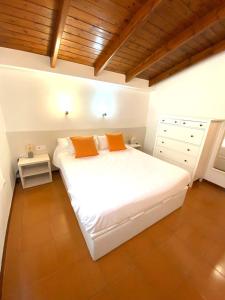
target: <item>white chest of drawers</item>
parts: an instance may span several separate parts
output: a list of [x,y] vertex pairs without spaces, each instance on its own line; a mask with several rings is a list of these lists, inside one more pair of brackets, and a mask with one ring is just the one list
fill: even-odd
[[190,172],[192,180],[191,183],[195,180],[204,178],[204,173],[208,162],[213,144],[219,125],[219,120],[214,120],[198,119],[167,116],[163,116],[159,118],[153,155],[153,156],[186,169]]

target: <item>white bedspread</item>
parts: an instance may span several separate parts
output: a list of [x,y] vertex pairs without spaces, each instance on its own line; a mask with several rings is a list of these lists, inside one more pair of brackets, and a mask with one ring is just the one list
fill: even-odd
[[67,188],[72,200],[72,205],[75,211],[84,227],[90,234],[94,234],[115,226],[140,213],[149,209],[164,199],[181,191],[187,186],[190,180],[190,176],[188,172],[180,168],[165,162],[132,148],[126,150],[113,152],[105,151],[101,151],[99,155],[95,157],[82,158],[76,159],[73,156],[66,153],[60,153],[54,156],[54,164],[60,168],[66,182]]

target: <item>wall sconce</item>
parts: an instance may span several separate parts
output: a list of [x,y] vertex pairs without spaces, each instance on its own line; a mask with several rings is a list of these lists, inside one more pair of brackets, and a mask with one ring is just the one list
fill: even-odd
[[72,99],[71,95],[66,94],[61,92],[61,94],[60,92],[58,96],[59,106],[60,110],[63,112],[65,117],[67,117],[71,111],[72,109]]
[[102,116],[104,118],[106,118],[107,117],[107,113],[103,113]]

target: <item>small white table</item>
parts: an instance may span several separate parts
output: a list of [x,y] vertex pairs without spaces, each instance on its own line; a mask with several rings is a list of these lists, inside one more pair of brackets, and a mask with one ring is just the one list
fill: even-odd
[[139,143],[136,143],[132,144],[128,144],[128,146],[129,146],[136,149],[141,150],[141,145]]
[[27,188],[43,184],[48,183],[52,181],[52,175],[51,168],[50,159],[48,154],[43,154],[39,155],[36,155],[32,158],[20,158],[18,162],[18,164],[19,172],[23,188]]

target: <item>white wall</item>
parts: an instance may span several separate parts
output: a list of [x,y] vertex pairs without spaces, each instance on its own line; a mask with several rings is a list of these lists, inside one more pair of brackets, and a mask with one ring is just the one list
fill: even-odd
[[184,71],[152,87],[150,91],[149,107],[146,136],[145,141],[145,150],[150,153],[152,153],[154,144],[157,121],[160,114],[170,114],[180,116],[186,116],[210,118],[216,118],[225,119],[225,53],[222,53],[196,65],[187,69]]
[[[146,123],[148,104],[149,91],[113,84],[69,76],[53,74],[46,72],[0,67],[0,79],[3,87],[0,101],[5,119],[7,131],[27,131],[68,129],[111,128],[115,128],[144,127]],[[65,117],[64,110],[65,103],[68,104],[71,111],[68,117]],[[102,113],[107,112],[107,119],[102,119]]]
[[8,219],[11,203],[13,191],[14,187],[15,179],[11,171],[11,164],[9,148],[5,130],[5,126],[3,117],[2,112],[0,106],[0,169],[1,175],[5,183],[0,188],[0,268],[1,270],[2,256],[6,230]]
[[[1,264],[2,252],[14,185],[14,177],[16,158],[23,151],[27,136],[35,136],[35,141],[41,144],[52,140],[51,148],[60,132],[64,135],[65,130],[112,128],[126,129],[129,134],[137,133],[144,138],[148,106],[149,89],[147,89],[148,81],[137,79],[129,84],[125,84],[125,75],[104,71],[98,78],[94,77],[93,68],[59,60],[55,69],[51,69],[48,57],[0,47],[0,169],[5,181],[3,188],[0,194],[0,262]],[[9,145],[10,141],[7,137],[16,137],[10,140],[16,141],[17,149],[14,142]],[[69,116],[65,118],[65,111],[69,107]],[[103,119],[101,114],[107,112],[107,118]],[[13,163],[14,171],[12,170]]]
[[148,85],[148,80],[141,79],[139,78],[135,78],[131,81],[127,83],[125,81],[125,75],[109,71],[103,70],[98,76],[94,76],[94,68],[92,67],[58,59],[55,69],[50,67],[50,58],[47,56],[40,55],[23,51],[1,47],[0,48],[0,65],[16,67],[34,70],[39,70],[48,72],[53,73],[69,75],[83,78],[87,78],[105,82],[117,83],[123,86],[128,86],[142,88],[149,90]]

